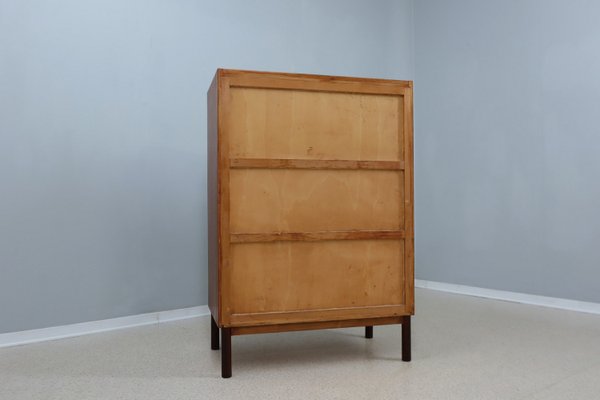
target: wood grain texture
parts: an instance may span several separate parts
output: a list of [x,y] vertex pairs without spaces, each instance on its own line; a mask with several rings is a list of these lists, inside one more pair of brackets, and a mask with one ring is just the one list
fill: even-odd
[[404,191],[403,195],[404,203],[404,228],[406,236],[404,242],[404,258],[405,287],[404,289],[405,297],[404,301],[409,307],[410,314],[414,315],[414,176],[413,167],[414,163],[413,138],[413,105],[412,90],[407,92],[403,98],[404,100],[403,110],[405,117],[403,120],[403,160],[405,160],[406,169],[404,173]]
[[255,326],[279,324],[290,324],[312,322],[327,322],[357,319],[365,319],[402,316],[408,313],[408,308],[403,305],[382,305],[380,306],[356,307],[350,307],[330,309],[308,310],[276,312],[234,314],[231,317],[231,323],[233,327]]
[[336,169],[359,170],[365,169],[368,170],[404,170],[404,163],[401,161],[389,161],[345,160],[325,160],[303,159],[273,159],[265,158],[261,159],[243,158],[234,158],[230,160],[230,168],[250,168],[273,169]]
[[243,233],[231,234],[230,243],[252,243],[265,242],[288,241],[313,241],[336,240],[356,240],[379,239],[404,239],[404,231],[400,230],[350,230],[346,231],[328,231],[306,232],[288,232],[266,233]]
[[218,132],[218,82],[219,76],[217,72],[214,78],[207,93],[207,194],[208,248],[208,303],[211,314],[215,320],[219,320],[219,303],[218,299],[219,295],[219,269],[218,220],[219,216],[218,201]]
[[403,105],[402,96],[315,92],[271,89],[249,89],[232,88],[230,117],[231,127],[230,153],[232,158],[321,159],[345,160],[400,161],[402,141],[398,131],[402,126],[403,115],[401,111]]
[[229,82],[223,78],[221,71],[218,71],[219,78],[217,86],[218,88],[218,144],[217,149],[218,165],[218,235],[219,257],[218,282],[219,292],[218,300],[219,304],[219,311],[217,323],[220,327],[223,326],[229,322],[230,313],[223,310],[230,310],[231,295],[228,291],[230,287],[226,284],[229,278],[228,272],[230,269],[230,205],[230,177],[229,160],[230,156],[229,147],[230,120],[227,110],[231,109],[231,98]]
[[[388,305],[404,305],[403,240],[358,240],[353,241],[296,242],[284,242],[235,244],[231,246],[230,279],[229,278],[230,292],[235,294],[231,299],[229,312],[235,314],[277,312]],[[368,315],[373,318],[390,315]]]
[[233,334],[313,328],[348,324],[367,318],[396,324],[398,316],[414,314],[414,219],[412,82],[312,75],[219,70],[209,92],[208,160],[209,264],[209,306],[219,326],[233,327]]
[[232,327],[231,330],[232,335],[268,333],[323,329],[332,329],[353,327],[366,326],[386,325],[389,324],[400,324],[402,321],[402,317],[386,317],[384,318],[374,318],[352,319],[334,321],[295,323],[268,325],[237,327]]
[[402,201],[404,187],[402,171],[356,170],[304,170],[234,169],[230,175],[231,205],[231,233],[260,232],[304,232],[334,230],[398,230],[402,228],[404,207]]
[[[413,82],[409,80],[401,80],[357,77],[324,75],[316,74],[259,71],[247,70],[227,69],[221,68],[216,71],[221,76],[230,79],[233,84],[248,85],[248,83],[244,84],[244,82],[253,82],[254,79],[261,78],[273,82],[277,82],[276,87],[282,89],[294,89],[296,86],[290,86],[290,82],[295,81],[302,84],[307,85],[311,83],[317,83],[323,85],[329,83],[337,84],[344,83],[357,83],[367,85],[381,85],[388,88],[395,93],[396,88],[413,88]],[[317,90],[328,90],[327,86],[321,86]]]
[[412,88],[412,81],[388,80],[368,78],[362,78],[316,75],[304,74],[259,72],[253,71],[224,70],[220,70],[222,76],[228,79],[232,87],[243,88],[261,88],[284,89],[299,91],[316,91],[364,94],[401,95]]

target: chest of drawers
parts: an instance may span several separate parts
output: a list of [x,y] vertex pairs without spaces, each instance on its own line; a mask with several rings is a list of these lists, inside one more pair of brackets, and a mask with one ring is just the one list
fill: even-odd
[[221,334],[223,378],[231,376],[231,335],[358,326],[366,326],[366,337],[372,337],[373,325],[402,323],[403,360],[410,361],[410,317],[414,312],[413,156],[412,81],[403,81],[228,70],[218,70],[208,92],[208,231],[209,306],[212,316],[212,348],[219,349],[219,329]]

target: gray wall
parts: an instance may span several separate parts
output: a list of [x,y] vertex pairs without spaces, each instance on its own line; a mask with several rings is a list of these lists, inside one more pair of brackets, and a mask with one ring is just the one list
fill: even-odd
[[412,1],[282,1],[102,0],[0,1],[0,333],[206,304],[206,195],[205,191],[206,91],[216,67],[413,79]]
[[600,107],[600,3],[593,1],[541,1],[417,0],[415,6],[416,210],[417,278],[589,301],[600,302],[600,129],[598,122]]

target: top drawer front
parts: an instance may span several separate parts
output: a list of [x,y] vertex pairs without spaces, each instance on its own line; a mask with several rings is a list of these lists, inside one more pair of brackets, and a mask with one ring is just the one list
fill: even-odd
[[230,91],[230,109],[227,117],[230,137],[229,146],[231,158],[256,158],[362,160],[388,161],[402,160],[403,100],[401,95],[359,94],[349,93],[237,87],[232,87]]

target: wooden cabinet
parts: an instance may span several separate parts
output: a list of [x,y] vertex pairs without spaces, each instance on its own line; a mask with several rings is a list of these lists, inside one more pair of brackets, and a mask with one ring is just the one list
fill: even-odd
[[223,377],[231,376],[231,335],[356,326],[367,326],[366,337],[372,336],[372,325],[401,323],[403,327],[403,360],[410,360],[410,315],[414,314],[413,157],[412,82],[404,81],[226,70],[219,69],[208,91],[208,211],[209,233],[209,306],[212,316],[212,348],[218,349],[221,328]]

